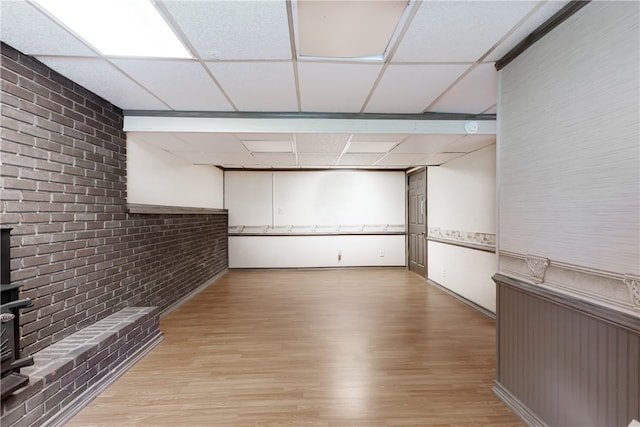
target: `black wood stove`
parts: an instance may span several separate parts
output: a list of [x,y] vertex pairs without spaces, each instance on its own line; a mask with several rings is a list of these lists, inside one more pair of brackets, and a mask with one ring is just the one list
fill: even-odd
[[1,298],[0,313],[1,347],[1,369],[0,380],[2,401],[16,390],[27,384],[29,380],[28,376],[20,373],[20,368],[33,365],[33,357],[20,357],[20,332],[19,327],[20,309],[32,306],[31,299],[19,299],[19,284],[12,284],[10,276],[10,263],[11,259],[10,248],[10,228],[1,229],[0,260],[0,294]]

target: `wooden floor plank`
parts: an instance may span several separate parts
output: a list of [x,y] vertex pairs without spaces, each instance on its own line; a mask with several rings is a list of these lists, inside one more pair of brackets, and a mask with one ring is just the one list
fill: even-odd
[[491,391],[495,370],[495,322],[426,283],[416,274],[401,270],[333,270],[329,271],[296,271],[230,272],[161,321],[165,340],[71,420],[67,426],[398,426],[474,425],[521,426],[521,422]]

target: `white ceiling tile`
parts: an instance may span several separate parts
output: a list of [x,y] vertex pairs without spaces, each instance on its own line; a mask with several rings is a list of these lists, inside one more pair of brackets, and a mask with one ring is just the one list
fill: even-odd
[[98,56],[98,54],[35,7],[24,1],[12,1],[0,0],[0,24],[2,41],[28,55]]
[[367,166],[372,165],[378,161],[385,153],[368,153],[364,154],[344,153],[340,159],[338,165],[343,166]]
[[282,166],[296,166],[296,159],[294,154],[278,153],[254,153],[254,157],[259,165]]
[[239,140],[244,141],[293,141],[293,134],[289,133],[236,133],[235,135]]
[[325,63],[317,62],[299,62],[298,65],[302,110],[306,112],[359,112],[379,74],[382,64]]
[[268,1],[162,1],[203,60],[228,60],[291,59],[291,49],[286,4],[285,0],[272,0]]
[[113,63],[142,85],[153,92],[165,102],[174,110],[199,111],[232,111],[233,107],[229,103],[215,83],[200,64],[196,61],[164,60],[120,59],[113,59]]
[[462,156],[467,153],[438,153],[420,161],[416,163],[416,165],[437,166],[445,163],[449,161]]
[[219,153],[195,151],[172,151],[174,155],[181,157],[190,161],[194,164],[228,165],[232,164],[237,165],[252,166],[257,164],[257,162],[251,154],[247,153]]
[[352,134],[350,141],[353,142],[394,142],[399,143],[405,139],[410,135],[404,134]]
[[293,146],[291,141],[243,141],[244,146],[250,151],[257,153],[293,153]]
[[393,62],[475,62],[493,46],[524,17],[530,12],[537,3],[536,1],[430,1],[422,2],[416,15],[393,57]]
[[283,111],[290,112],[298,110],[293,69],[293,64],[289,62],[214,62],[207,65],[237,108],[241,111]]
[[163,132],[127,132],[127,141],[141,141],[155,147],[166,151],[185,150],[190,149],[190,146],[178,138],[175,134]]
[[444,151],[451,152],[463,152],[468,153],[493,144],[495,143],[496,139],[495,135],[481,135],[477,134],[475,135],[467,135],[451,144],[447,145]]
[[464,135],[448,134],[446,135],[413,135],[408,138],[393,150],[392,153],[396,154],[401,153],[413,153],[432,154],[463,136]]
[[386,166],[405,167],[410,166],[419,161],[425,158],[425,154],[395,154],[391,153],[386,156],[380,160],[377,164],[379,166]]
[[349,134],[296,134],[296,147],[298,153],[336,153],[339,155],[343,150],[349,138]]
[[395,147],[398,144],[395,142],[351,142],[346,152],[353,153],[386,153]]
[[364,111],[371,113],[420,113],[457,79],[463,72],[469,68],[470,64],[440,65],[415,65],[390,65],[386,70],[370,101]]
[[490,108],[484,111],[483,113],[490,114],[496,114],[497,112],[497,106],[495,105]]
[[80,85],[109,101],[119,108],[133,110],[137,109],[148,110],[168,110],[167,106],[129,78],[104,59],[90,58],[72,58],[42,57],[38,59],[48,66]]
[[247,153],[247,151],[237,138],[233,134],[223,133],[190,133],[192,132],[179,133],[179,138],[187,144],[191,149],[206,152],[231,153]]
[[477,114],[481,113],[491,106],[496,104],[497,94],[497,72],[493,63],[489,63],[478,64],[468,75],[458,82],[441,98],[434,104],[430,106],[428,111],[436,112],[459,113],[470,113]]
[[569,0],[555,0],[544,2],[540,9],[539,9],[501,43],[489,54],[485,61],[495,62],[505,55],[521,41],[540,26],[547,20],[569,3]]
[[340,156],[340,153],[298,153],[298,162],[300,166],[325,167],[334,166]]

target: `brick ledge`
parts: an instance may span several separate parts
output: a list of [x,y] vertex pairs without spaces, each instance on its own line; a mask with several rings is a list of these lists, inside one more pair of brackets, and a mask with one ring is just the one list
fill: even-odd
[[[40,426],[69,408],[78,407],[77,402],[82,400],[88,403],[86,396],[91,396],[94,386],[115,379],[114,375],[125,371],[120,366],[126,366],[133,356],[141,357],[163,338],[159,326],[159,307],[127,307],[81,330],[33,355],[35,363],[32,367],[23,368],[21,372],[30,376],[30,383],[2,402],[2,414],[0,421],[4,427],[21,425]],[[142,349],[148,350],[141,354]]]

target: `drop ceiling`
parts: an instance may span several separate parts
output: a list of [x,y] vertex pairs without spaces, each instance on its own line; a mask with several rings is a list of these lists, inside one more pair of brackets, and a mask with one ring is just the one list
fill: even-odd
[[[403,169],[425,165],[438,165],[496,142],[494,132],[437,131],[418,133],[411,127],[415,120],[405,120],[407,128],[384,128],[386,115],[421,120],[433,113],[449,113],[483,117],[496,112],[497,79],[494,63],[565,5],[569,1],[411,1],[382,59],[312,58],[298,55],[298,3],[281,0],[247,1],[201,0],[197,1],[157,0],[153,4],[194,58],[180,59],[105,56],[29,0],[1,1],[1,40],[40,61],[124,110],[125,114],[181,116],[231,114],[239,118],[259,113],[276,118],[286,113],[290,120],[313,113],[316,117],[344,115],[383,122],[372,131],[355,129],[302,131],[298,130],[258,132],[241,126],[234,130],[160,129],[127,129],[129,142],[151,145],[195,164],[209,164],[227,168],[382,168]],[[324,30],[315,30],[304,37],[322,40]],[[298,0],[305,3],[316,3],[312,0]]]

